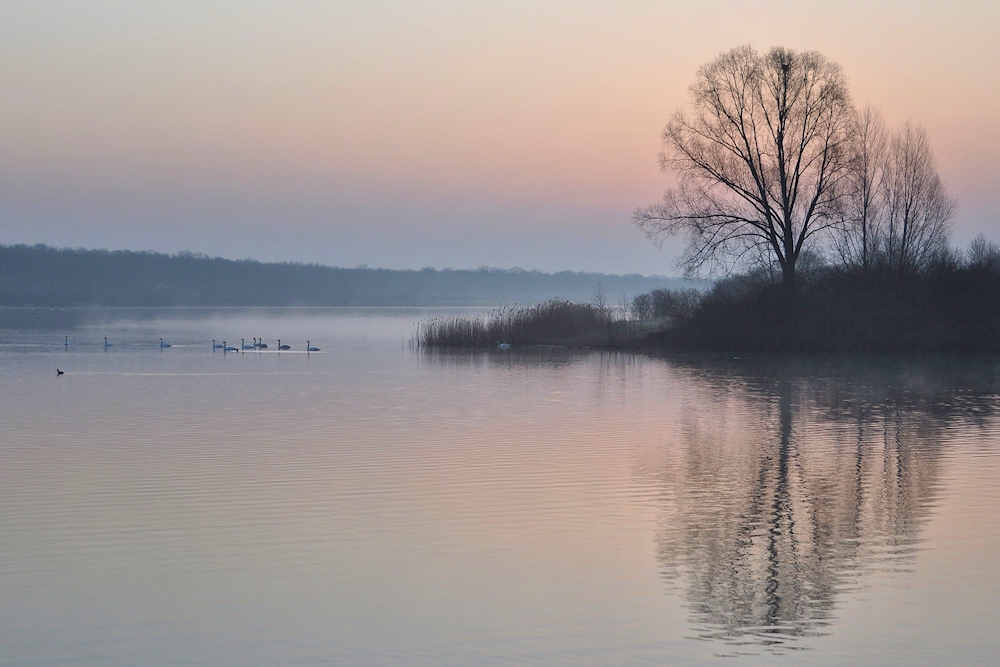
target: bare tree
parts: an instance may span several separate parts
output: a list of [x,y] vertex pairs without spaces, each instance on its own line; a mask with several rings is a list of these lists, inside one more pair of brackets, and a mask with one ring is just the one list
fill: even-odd
[[834,246],[844,265],[857,267],[867,271],[875,264],[880,246],[885,207],[885,178],[888,142],[885,124],[880,114],[872,106],[867,106],[858,115],[851,134],[850,149],[851,155],[847,183],[847,194],[843,200],[844,224]]
[[967,266],[974,271],[990,272],[995,273],[1000,271],[1000,245],[994,242],[988,241],[981,232],[971,243],[967,252]]
[[680,262],[686,273],[760,263],[779,265],[785,286],[793,286],[799,254],[812,238],[840,223],[839,200],[849,168],[847,144],[855,115],[841,68],[818,53],[775,48],[762,56],[748,45],[724,53],[698,70],[696,81],[690,89],[694,114],[676,113],[664,131],[660,167],[677,175],[679,185],[665,193],[662,203],[636,210],[633,223],[657,243],[666,235],[686,233],[689,247]]
[[607,309],[608,305],[607,292],[602,282],[599,279],[594,285],[591,291],[592,300],[595,307],[603,313]]
[[922,269],[947,247],[950,222],[957,202],[948,195],[937,173],[934,158],[924,129],[907,121],[903,128],[893,136],[890,144],[885,177],[885,230],[881,245],[882,259],[892,271],[907,272]]

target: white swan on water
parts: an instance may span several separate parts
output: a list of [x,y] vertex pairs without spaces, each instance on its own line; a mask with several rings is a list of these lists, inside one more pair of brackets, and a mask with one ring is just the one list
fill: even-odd
[[245,344],[245,339],[241,339],[241,346],[243,350],[254,350],[253,346],[249,346]]
[[228,352],[233,351],[231,352],[240,351],[234,346],[228,346],[226,345],[226,341],[223,341],[223,347],[225,352]]
[[282,346],[280,339],[278,339],[278,350],[290,350],[291,346],[286,344]]
[[307,339],[307,352],[316,352],[321,351],[320,348],[311,346],[309,341]]
[[106,350],[111,347],[113,346],[113,344],[108,342],[108,340],[106,336],[104,339],[104,346]]
[[161,338],[158,340],[160,341],[159,345],[161,349],[168,348],[172,347],[172,345],[168,343],[164,343],[163,339]]
[[217,344],[215,339],[212,340],[212,345],[213,349],[224,349],[225,346],[223,342],[223,344]]
[[497,341],[497,345],[498,349],[505,350],[509,349],[512,347],[510,343],[502,342]]

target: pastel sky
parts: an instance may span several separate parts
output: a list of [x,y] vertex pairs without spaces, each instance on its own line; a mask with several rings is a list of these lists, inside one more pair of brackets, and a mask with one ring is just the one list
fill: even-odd
[[928,129],[944,181],[959,201],[954,240],[964,245],[979,231],[1000,241],[1000,3],[983,1],[797,2],[596,0],[472,2],[349,2],[173,0],[169,2],[4,0],[0,19],[0,243],[195,251],[228,257],[409,268],[490,266],[675,274],[676,243],[658,250],[629,224],[633,208],[658,200],[669,179],[658,171],[659,135],[671,113],[684,105],[697,66],[742,43],[818,50],[845,67],[856,102],[877,105],[894,126],[909,117]]

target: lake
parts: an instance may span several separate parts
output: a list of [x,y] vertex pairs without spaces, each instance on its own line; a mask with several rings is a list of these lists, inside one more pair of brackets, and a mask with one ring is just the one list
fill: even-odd
[[[0,662],[5,665],[693,665],[993,664],[1000,642],[1000,358],[671,357],[555,348],[449,352],[412,349],[407,342],[415,321],[439,310],[53,311],[20,310],[0,333]],[[270,343],[265,351],[213,352],[211,340],[237,345],[256,336]],[[277,338],[294,349],[278,353]],[[321,352],[304,353],[307,339]]]

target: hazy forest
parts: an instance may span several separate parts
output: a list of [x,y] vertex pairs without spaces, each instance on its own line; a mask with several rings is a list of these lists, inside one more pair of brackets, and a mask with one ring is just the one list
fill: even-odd
[[683,284],[679,279],[633,275],[622,276],[574,272],[546,273],[516,269],[436,270],[401,270],[358,268],[337,268],[314,264],[237,261],[188,253],[173,255],[152,252],[58,249],[42,245],[0,246],[0,306],[127,306],[134,307],[207,306],[401,306],[490,305],[513,302],[530,303],[558,297],[571,300],[588,300],[598,282],[619,299],[653,289]]

